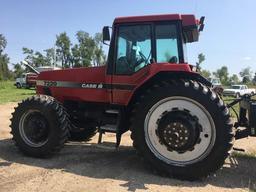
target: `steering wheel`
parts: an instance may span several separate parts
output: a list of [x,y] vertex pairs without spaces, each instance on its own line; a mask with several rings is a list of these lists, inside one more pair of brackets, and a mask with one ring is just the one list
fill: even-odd
[[135,63],[135,67],[139,66],[140,64],[144,62],[147,63],[148,60],[144,54],[140,51],[139,50],[139,54],[141,58]]

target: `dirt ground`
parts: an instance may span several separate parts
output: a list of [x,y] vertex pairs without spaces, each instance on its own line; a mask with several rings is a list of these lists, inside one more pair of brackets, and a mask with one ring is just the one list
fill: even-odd
[[[90,143],[68,143],[62,151],[57,155],[49,159],[37,159],[27,157],[20,153],[13,144],[11,139],[9,126],[10,122],[9,119],[16,103],[9,103],[4,105],[0,105],[0,192],[9,191],[27,191],[31,192],[38,191],[53,191],[57,192],[70,191],[102,192],[109,191],[113,192],[120,191],[184,191],[188,192],[197,191],[256,191],[256,157],[243,155],[236,155],[229,158],[223,168],[213,175],[201,181],[193,182],[182,181],[169,178],[165,178],[155,175],[146,169],[140,161],[131,145],[129,134],[124,135],[122,139],[121,146],[118,150],[115,150],[112,143],[115,139],[114,135],[108,134],[103,136],[104,143],[100,145],[96,144],[97,138],[96,135]],[[246,150],[246,154],[256,152],[256,138],[248,138],[236,142],[236,147],[242,148]]]

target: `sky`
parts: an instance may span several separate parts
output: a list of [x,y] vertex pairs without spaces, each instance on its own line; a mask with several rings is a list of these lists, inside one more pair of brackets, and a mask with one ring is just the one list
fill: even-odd
[[206,59],[202,66],[206,70],[214,71],[224,65],[228,66],[229,74],[240,73],[241,69],[249,66],[256,73],[256,0],[146,0],[53,0],[46,0],[42,1],[36,0],[0,0],[0,33],[6,37],[8,44],[5,51],[9,56],[12,63],[16,63],[24,59],[22,52],[22,47],[26,47],[41,51],[54,46],[56,35],[65,31],[70,37],[73,42],[75,42],[75,33],[79,30],[84,30],[92,35],[101,31],[104,25],[111,25],[115,17],[122,16],[161,14],[175,13],[184,14],[195,14],[199,19],[202,15],[206,17],[204,30],[200,35],[200,41],[187,45],[188,62],[193,65],[197,60],[197,55],[201,52],[205,54]]

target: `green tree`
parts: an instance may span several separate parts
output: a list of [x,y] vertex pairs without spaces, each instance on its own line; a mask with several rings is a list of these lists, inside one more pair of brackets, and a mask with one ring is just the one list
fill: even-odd
[[26,72],[25,71],[22,67],[21,63],[17,63],[13,65],[14,71],[14,77],[16,78],[21,77],[22,73]]
[[72,54],[72,67],[80,67],[82,66],[81,61],[81,56],[80,52],[79,45],[75,44],[72,48],[71,50]]
[[34,57],[34,50],[24,47],[22,49],[24,55],[26,56],[25,59],[26,60],[32,65],[34,65],[33,61]]
[[95,46],[96,46],[95,42],[93,38],[88,35],[90,34],[84,31],[78,31],[76,34],[77,39],[79,43],[79,49],[81,61],[80,64],[82,66],[87,67],[91,66],[94,54]]
[[96,45],[95,47],[93,59],[93,64],[97,66],[102,65],[106,62],[106,57],[103,50],[102,39],[102,33],[96,33],[94,37],[95,45]]
[[228,83],[229,77],[228,68],[225,66],[223,66],[215,72],[213,72],[214,75],[218,78],[219,78],[222,84],[227,85]]
[[7,45],[7,41],[6,38],[2,35],[4,34],[0,34],[0,56],[2,54]]
[[230,77],[229,82],[230,85],[234,84],[238,84],[240,81],[237,75],[235,74],[234,74]]
[[23,50],[23,54],[26,55],[25,60],[29,62],[32,66],[36,67],[45,66],[49,65],[47,61],[47,59],[42,53],[38,51],[34,51],[33,49],[28,49],[30,48],[23,47],[22,50]]
[[247,68],[242,69],[240,73],[239,73],[242,78],[242,82],[245,83],[249,83],[252,79],[252,75],[253,73],[250,67],[245,67]]
[[201,65],[205,60],[205,55],[202,53],[201,52],[198,56],[198,62],[196,62],[196,66],[199,71],[201,71],[201,67],[202,69]]
[[200,71],[200,74],[204,77],[208,79],[210,78],[211,74],[212,73],[208,70],[204,70],[204,69]]
[[9,59],[8,55],[4,53],[4,49],[5,49],[7,45],[7,41],[5,37],[1,34],[0,35],[0,80],[8,80],[6,79],[10,78],[10,72],[8,67]]
[[255,86],[256,84],[256,73],[255,73],[252,81]]
[[55,50],[54,48],[50,48],[43,51],[46,53],[45,58],[45,60],[48,66],[56,66],[56,55]]
[[56,51],[57,59],[61,62],[61,66],[64,68],[66,68],[70,67],[71,63],[71,43],[70,39],[67,35],[66,32],[63,32],[56,36],[56,40],[55,44],[57,48]]

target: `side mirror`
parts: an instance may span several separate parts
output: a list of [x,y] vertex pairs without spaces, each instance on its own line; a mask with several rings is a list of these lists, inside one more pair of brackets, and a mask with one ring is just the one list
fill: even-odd
[[103,37],[103,43],[106,44],[105,41],[110,41],[110,36],[109,27],[108,26],[104,26],[103,29],[103,33],[102,31]]
[[203,31],[204,27],[204,23],[205,17],[203,15],[200,19],[199,24],[200,24],[199,28],[199,32]]

